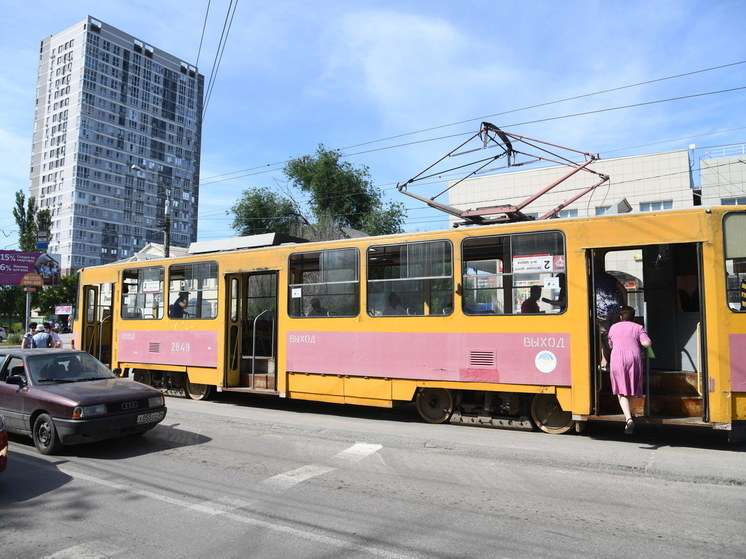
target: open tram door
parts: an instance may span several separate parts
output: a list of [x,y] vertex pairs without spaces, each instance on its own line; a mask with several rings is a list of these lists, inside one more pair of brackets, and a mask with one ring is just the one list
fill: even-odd
[[78,305],[81,316],[80,349],[88,352],[109,367],[111,367],[112,329],[112,299],[113,284],[83,285],[82,290],[82,305]]
[[277,271],[260,271],[248,273],[226,275],[228,302],[226,347],[226,377],[225,386],[227,390],[239,390],[269,392],[276,392],[277,318]]
[[[653,358],[644,358],[643,389],[645,397],[632,399],[632,413],[640,422],[661,423],[696,424],[708,421],[706,354],[701,243],[672,243],[610,249],[596,249],[588,251],[589,288],[591,309],[595,310],[597,277],[605,270],[623,284],[626,290],[627,304],[635,309],[635,320],[644,326],[652,340]],[[604,340],[599,320],[591,320],[591,363],[595,364],[592,385],[594,392],[593,403],[596,419],[623,419],[617,397],[611,393],[609,372],[599,370]],[[594,261],[602,265],[594,267]]]

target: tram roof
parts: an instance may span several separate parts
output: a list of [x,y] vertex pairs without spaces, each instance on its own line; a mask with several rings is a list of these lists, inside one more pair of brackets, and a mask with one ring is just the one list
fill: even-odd
[[265,234],[253,235],[216,240],[192,242],[186,254],[203,254],[273,246],[285,244],[292,244],[305,243],[309,240],[298,237],[277,233],[267,233]]

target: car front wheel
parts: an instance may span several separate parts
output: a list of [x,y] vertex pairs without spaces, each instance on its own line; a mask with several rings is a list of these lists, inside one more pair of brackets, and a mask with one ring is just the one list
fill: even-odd
[[49,455],[57,453],[63,447],[57,434],[52,418],[47,414],[40,414],[34,423],[33,432],[33,440],[36,447],[39,452],[45,455]]

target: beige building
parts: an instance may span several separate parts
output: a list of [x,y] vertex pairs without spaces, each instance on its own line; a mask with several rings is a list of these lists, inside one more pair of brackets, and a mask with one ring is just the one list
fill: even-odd
[[[609,176],[610,180],[561,210],[557,217],[577,217],[594,216],[613,211],[621,200],[626,199],[633,211],[645,211],[693,207],[697,198],[692,182],[688,149],[669,152],[596,161],[590,165],[592,169]],[[547,168],[476,177],[464,181],[450,191],[450,204],[460,209],[471,209],[508,204],[518,204],[569,172],[569,168],[554,166]],[[562,204],[568,199],[595,183],[597,177],[580,171],[526,207],[522,212],[533,217],[539,217]],[[452,218],[453,223],[457,222],[459,218]]]
[[746,205],[746,144],[725,146],[708,150],[699,162],[700,172],[700,185],[702,196],[702,205]]

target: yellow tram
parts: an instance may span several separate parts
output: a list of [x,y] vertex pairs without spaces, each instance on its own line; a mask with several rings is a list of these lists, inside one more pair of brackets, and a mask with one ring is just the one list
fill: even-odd
[[[746,425],[746,207],[730,206],[582,218],[521,222],[390,236],[307,243],[271,234],[214,243],[194,243],[185,257],[102,265],[81,270],[78,309],[74,327],[77,344],[115,369],[165,391],[202,400],[215,390],[274,394],[280,397],[385,407],[414,401],[424,420],[539,429],[562,434],[590,419],[624,419],[605,375],[599,372],[600,342],[594,314],[594,259],[603,258],[607,269],[624,283],[630,302],[652,338],[655,356],[646,366],[646,397],[635,402],[634,414],[643,421],[710,427],[729,431],[732,439],[743,436]],[[543,295],[529,311],[523,304],[533,288]]]

